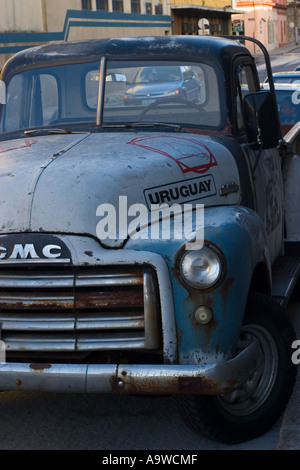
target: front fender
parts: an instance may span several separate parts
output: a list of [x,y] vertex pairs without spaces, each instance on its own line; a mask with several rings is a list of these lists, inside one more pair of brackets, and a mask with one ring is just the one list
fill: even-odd
[[[187,364],[212,362],[229,358],[235,350],[237,343],[254,270],[259,263],[264,263],[268,276],[267,283],[271,283],[271,265],[263,223],[255,211],[243,207],[230,206],[204,209],[204,236],[205,242],[217,247],[224,255],[225,263],[223,275],[219,283],[209,289],[204,290],[191,288],[182,281],[179,270],[180,258],[183,252],[184,240],[129,240],[125,248],[150,251],[160,254],[165,260],[168,266],[173,293],[174,307],[177,331],[179,362]],[[199,324],[194,317],[195,309],[202,305],[210,307],[213,314],[212,320],[206,325]]]

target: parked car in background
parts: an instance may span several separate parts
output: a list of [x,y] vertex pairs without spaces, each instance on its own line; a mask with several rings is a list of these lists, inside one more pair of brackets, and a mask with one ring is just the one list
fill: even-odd
[[[273,79],[274,83],[300,83],[300,67],[297,71],[277,72],[273,73]],[[270,79],[266,78],[264,82],[264,83],[268,83]]]
[[178,98],[197,103],[201,102],[200,91],[200,83],[196,75],[191,66],[167,65],[169,66],[149,66],[141,67],[131,84],[124,94],[124,104],[138,105],[139,104],[148,105],[153,103],[159,99],[169,100]]
[[[276,80],[274,84],[276,96],[279,114],[280,122],[282,126],[283,135],[296,123],[300,120],[300,84],[292,83],[277,83]],[[263,87],[264,90],[269,90],[269,84],[264,82]]]

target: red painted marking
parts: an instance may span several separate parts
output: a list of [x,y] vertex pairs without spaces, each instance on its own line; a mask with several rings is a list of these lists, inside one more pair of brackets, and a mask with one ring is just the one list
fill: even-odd
[[5,142],[0,143],[0,153],[9,152],[7,151],[17,150],[22,148],[26,148],[30,147],[37,142],[37,141],[38,140],[25,138],[26,139],[20,140],[14,140],[10,141],[3,143]]
[[[127,144],[135,145],[139,147],[159,153],[171,159],[177,163],[183,173],[193,172],[199,174],[205,173],[212,167],[218,165],[216,159],[207,146],[193,138],[185,137],[154,136],[152,137],[141,137],[135,138]],[[171,155],[170,152],[171,145],[175,139],[179,141],[183,144],[181,147],[176,148],[177,153],[184,156]],[[184,144],[185,142],[192,144],[196,144],[197,147],[193,153],[184,155],[185,148]]]

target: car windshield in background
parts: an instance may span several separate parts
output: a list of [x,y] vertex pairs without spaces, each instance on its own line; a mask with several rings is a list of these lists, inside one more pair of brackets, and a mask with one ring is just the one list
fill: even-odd
[[204,64],[175,62],[123,61],[107,61],[104,89],[100,91],[103,99],[98,100],[100,62],[77,63],[30,69],[14,75],[6,85],[7,94],[6,104],[2,106],[0,128],[3,133],[21,130],[43,130],[43,128],[72,129],[72,126],[81,129],[96,127],[98,101],[104,107],[98,114],[104,127],[152,123],[158,123],[183,126],[194,126],[219,128],[223,121],[221,109],[225,110],[225,106],[220,103],[218,76],[211,66]]
[[[295,83],[300,84],[300,71],[293,71],[289,72],[277,72],[273,73],[273,79],[274,83]],[[265,83],[269,82],[268,78],[265,78]]]
[[[300,85],[295,84],[291,84],[275,83],[275,90],[278,107],[279,115],[280,120],[281,124],[294,124],[300,120]],[[262,89],[269,89],[269,84],[264,84]]]
[[137,122],[142,123],[157,122],[193,126],[220,127],[222,116],[218,80],[215,71],[211,66],[204,64],[173,62],[168,63],[162,62],[123,62],[108,61],[106,74],[103,124]]

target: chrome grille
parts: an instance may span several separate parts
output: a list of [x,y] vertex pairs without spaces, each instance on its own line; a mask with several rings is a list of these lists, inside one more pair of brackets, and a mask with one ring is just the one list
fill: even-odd
[[0,271],[0,316],[2,339],[5,343],[7,351],[55,351],[59,352],[140,349],[156,349],[160,347],[160,317],[158,295],[155,274],[150,268],[121,268],[117,271],[111,268],[92,269],[80,269],[76,271],[42,272],[33,269]]

